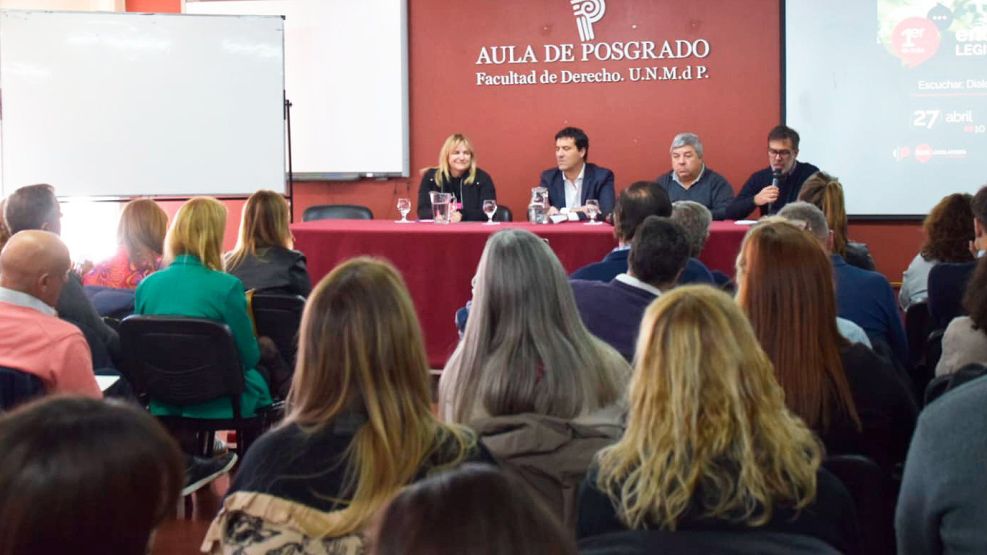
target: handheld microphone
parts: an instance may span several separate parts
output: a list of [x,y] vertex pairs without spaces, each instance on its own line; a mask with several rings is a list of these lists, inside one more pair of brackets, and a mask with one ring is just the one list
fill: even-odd
[[[774,170],[772,174],[772,179],[771,186],[775,187],[779,187],[780,180],[782,176],[782,170]],[[773,202],[768,203],[768,208],[767,213],[769,214],[773,213]]]

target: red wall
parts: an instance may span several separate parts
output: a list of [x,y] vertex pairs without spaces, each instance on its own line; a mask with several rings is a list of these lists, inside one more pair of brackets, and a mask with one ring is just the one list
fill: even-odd
[[[553,134],[566,125],[582,127],[590,137],[590,160],[615,170],[618,191],[638,179],[650,179],[669,169],[667,147],[676,132],[690,130],[704,138],[707,162],[738,188],[751,172],[766,165],[765,134],[780,118],[779,4],[777,0],[717,1],[687,4],[651,1],[609,2],[604,18],[593,26],[597,42],[648,40],[709,40],[711,55],[703,59],[602,62],[542,63],[544,44],[572,43],[579,53],[580,38],[568,3],[503,0],[499,2],[449,2],[445,0],[416,0],[409,2],[411,163],[412,177],[406,180],[296,183],[292,206],[297,221],[305,207],[315,204],[348,203],[368,205],[378,218],[398,218],[394,203],[399,196],[416,197],[419,169],[434,165],[443,139],[453,132],[464,132],[474,141],[478,163],[494,177],[500,202],[522,216],[532,186],[537,184],[539,171],[553,166]],[[476,86],[475,72],[494,74],[548,70],[595,71],[604,68],[625,73],[630,66],[702,64],[710,69],[706,80],[519,86]],[[851,238],[869,243],[880,271],[896,282],[921,243],[921,230],[916,222],[851,223]],[[540,62],[531,64],[476,65],[481,47],[515,45],[518,55],[530,43]],[[179,12],[180,0],[126,0],[127,11]],[[240,204],[231,204],[229,243],[235,235]]]

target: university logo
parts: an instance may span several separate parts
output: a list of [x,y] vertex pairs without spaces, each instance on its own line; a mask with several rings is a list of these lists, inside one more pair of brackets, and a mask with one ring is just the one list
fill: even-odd
[[606,8],[606,0],[570,0],[571,6],[577,21],[577,25],[581,41],[586,42],[595,39],[593,24],[600,21],[605,14]]

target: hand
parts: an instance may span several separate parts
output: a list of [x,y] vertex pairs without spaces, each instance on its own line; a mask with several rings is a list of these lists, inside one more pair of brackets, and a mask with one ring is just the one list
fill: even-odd
[[461,222],[463,217],[461,212],[450,206],[450,222],[455,223]]
[[762,189],[754,198],[755,205],[760,206],[775,202],[778,198],[779,194],[779,187],[771,185]]
[[555,215],[559,213],[559,210],[554,206],[550,206],[546,214],[548,216],[550,216]]
[[569,212],[574,213],[581,213],[585,214],[586,212],[586,206],[584,205],[569,210]]
[[90,260],[86,260],[81,263],[76,264],[74,269],[76,273],[80,276],[84,275],[94,268],[94,263]]

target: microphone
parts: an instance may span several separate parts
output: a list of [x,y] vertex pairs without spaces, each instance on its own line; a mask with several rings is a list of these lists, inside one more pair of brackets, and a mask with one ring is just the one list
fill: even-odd
[[[782,176],[782,170],[775,170],[772,174],[772,179],[771,186],[775,187],[779,187],[780,180]],[[768,208],[767,213],[770,214],[773,212],[773,202],[768,203]]]

